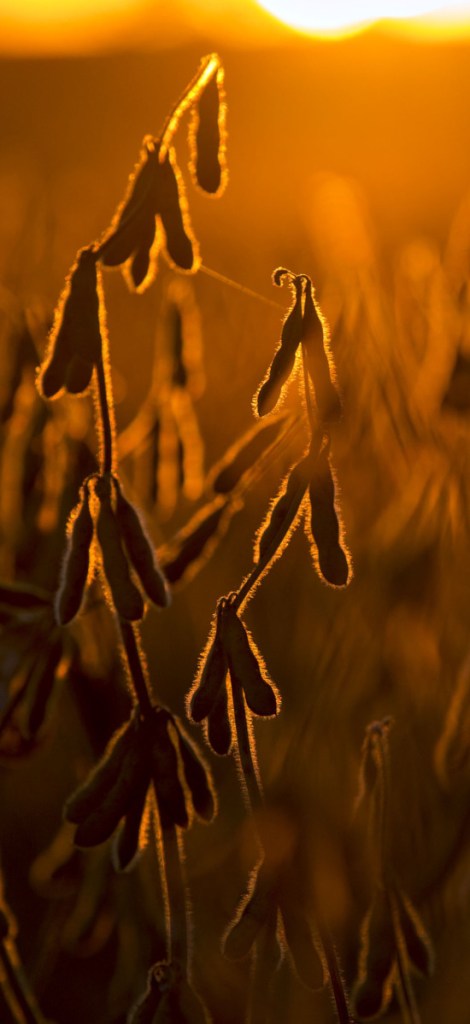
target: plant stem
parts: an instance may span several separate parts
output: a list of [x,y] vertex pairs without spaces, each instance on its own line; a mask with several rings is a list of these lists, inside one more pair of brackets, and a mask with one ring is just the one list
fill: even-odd
[[101,471],[104,474],[109,474],[113,471],[114,463],[114,444],[113,429],[111,415],[112,395],[108,395],[108,386],[107,375],[105,371],[103,352],[96,367],[97,381],[97,394],[102,434]]
[[136,637],[135,626],[119,617],[118,622],[120,634],[126,657],[130,676],[141,711],[144,718],[149,718],[152,714],[153,708],[150,696],[150,689],[149,684]]
[[252,813],[256,813],[263,803],[263,794],[259,775],[253,754],[253,744],[249,732],[246,709],[242,689],[232,678],[231,683],[239,759],[247,796]]
[[[164,883],[166,888],[169,919],[168,924],[168,959],[179,963],[184,973],[188,977],[189,965],[188,917],[188,907],[187,892],[184,878],[181,853],[177,831],[175,826],[164,826],[162,830],[162,835],[164,866]],[[155,785],[155,793],[158,807],[157,787]]]
[[217,54],[212,54],[202,60],[200,67],[167,117],[160,136],[159,155],[160,163],[164,159],[183,115],[186,111],[198,98],[203,89],[220,67],[220,61]]
[[331,990],[337,1014],[339,1024],[354,1024],[349,1010],[346,992],[343,981],[336,952],[329,932],[325,924],[317,917],[316,923],[321,944],[325,957],[327,965]]
[[44,1019],[38,1008],[34,1007],[34,1002],[21,975],[10,954],[6,942],[0,941],[0,963],[13,996],[21,1012],[25,1024],[44,1024]]
[[312,439],[317,430],[317,425],[310,392],[310,384],[307,364],[305,343],[302,341],[301,349],[302,353],[303,380],[306,406]]

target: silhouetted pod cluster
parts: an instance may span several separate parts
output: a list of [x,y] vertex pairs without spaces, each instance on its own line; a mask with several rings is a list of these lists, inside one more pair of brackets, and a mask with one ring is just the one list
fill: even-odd
[[390,1005],[395,984],[403,984],[403,975],[407,986],[411,986],[410,971],[422,977],[427,977],[432,973],[434,960],[431,945],[422,921],[410,900],[398,886],[377,891],[362,927],[358,976],[352,996],[353,1006],[361,1020],[373,1019],[383,1014]]
[[123,826],[114,839],[114,857],[117,868],[122,871],[131,863],[139,849],[141,826],[150,785],[154,788],[159,820],[162,829],[175,826],[187,828],[193,811],[201,820],[211,821],[215,810],[214,796],[209,776],[205,765],[179,723],[165,709],[154,708],[151,716],[143,720],[137,707],[130,719],[112,739],[100,762],[85,782],[68,800],[65,807],[65,819],[77,825],[75,841],[78,846],[90,847],[104,843],[115,831],[123,818]]
[[390,863],[389,832],[389,797],[390,775],[389,733],[392,719],[386,718],[368,726],[363,746],[360,779],[360,798],[369,800],[370,830],[373,838],[376,863],[373,895],[371,905],[362,925],[358,973],[352,996],[353,1008],[361,1020],[375,1019],[389,1008],[395,988],[399,991],[401,1000],[413,1013],[414,999],[412,973],[428,977],[433,969],[433,955],[432,946],[421,918],[411,900],[403,890]]
[[141,999],[130,1014],[128,1024],[168,1024],[172,1022],[176,1024],[209,1024],[210,1018],[203,1003],[190,984],[186,975],[178,963],[162,961],[157,964],[149,971],[147,989]]
[[184,110],[192,106],[196,112],[191,137],[192,158],[190,168],[196,183],[205,191],[213,195],[220,195],[226,180],[225,163],[225,105],[222,94],[223,74],[218,57],[213,54],[202,62],[201,69],[160,138],[145,137],[140,161],[130,179],[126,194],[107,233],[97,249],[101,262],[108,267],[123,266],[130,286],[142,292],[155,278],[158,253],[162,250],[170,265],[184,271],[194,272],[200,263],[199,250],[190,222],[185,188],[174,149],[170,144]]
[[272,717],[278,713],[280,706],[280,698],[276,688],[268,675],[262,659],[253,641],[230,599],[223,598],[218,601],[214,628],[202,658],[197,677],[188,698],[188,713],[195,723],[207,720],[207,739],[214,752],[221,755],[229,753],[232,743],[232,728],[227,687],[227,676],[231,684],[243,692],[247,708],[254,715],[260,717]]
[[64,389],[73,394],[81,394],[88,388],[95,367],[102,358],[102,332],[104,328],[104,315],[100,299],[97,257],[92,246],[79,251],[76,262],[71,271],[56,312],[47,354],[39,374],[38,385],[43,396],[48,399],[56,397]]

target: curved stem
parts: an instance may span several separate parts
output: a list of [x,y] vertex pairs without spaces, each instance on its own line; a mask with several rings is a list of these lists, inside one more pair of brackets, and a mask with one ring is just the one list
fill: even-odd
[[182,95],[167,117],[160,136],[159,159],[162,162],[172,141],[181,119],[188,108],[196,101],[206,85],[218,70],[220,66],[220,61],[217,54],[212,54],[202,60],[201,65],[196,74],[186,87]]

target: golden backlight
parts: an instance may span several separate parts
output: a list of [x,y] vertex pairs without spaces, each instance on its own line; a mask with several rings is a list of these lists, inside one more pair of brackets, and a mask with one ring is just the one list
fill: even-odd
[[317,0],[259,0],[261,7],[285,24],[302,31],[317,35],[345,35],[359,30],[372,23],[385,20],[398,22],[419,19],[418,28],[425,33],[436,29],[444,33],[457,30],[470,20],[470,4],[444,4],[427,0],[329,0],[328,4]]

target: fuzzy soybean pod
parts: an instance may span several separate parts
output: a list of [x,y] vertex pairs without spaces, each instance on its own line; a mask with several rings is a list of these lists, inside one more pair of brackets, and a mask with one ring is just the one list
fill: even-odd
[[222,756],[229,754],[233,741],[231,720],[229,715],[227,689],[225,685],[220,691],[212,708],[207,719],[207,740],[212,749],[217,755]]
[[198,752],[184,732],[180,724],[174,723],[177,734],[179,748],[185,781],[191,796],[192,803],[195,814],[203,821],[209,822],[213,819],[215,812],[215,804],[214,795],[210,782],[210,776],[204,762]]
[[165,579],[158,565],[153,547],[144,527],[140,517],[133,505],[123,495],[118,479],[114,477],[114,484],[117,498],[116,505],[116,519],[131,563],[141,582],[143,589],[150,600],[159,607],[167,607],[170,602],[170,596]]
[[180,174],[176,164],[173,151],[168,151],[162,161],[158,163],[156,188],[157,192],[157,211],[165,233],[166,243],[165,248],[170,261],[180,268],[189,271],[195,269],[198,259],[195,240],[190,229],[187,215],[185,195]]
[[267,673],[262,659],[238,614],[231,604],[227,604],[223,614],[223,636],[228,659],[229,670],[233,682],[243,689],[248,707],[253,714],[262,717],[271,717],[276,715],[279,709],[278,695]]
[[72,514],[70,522],[68,545],[63,564],[60,586],[57,595],[55,605],[56,618],[60,625],[67,625],[78,613],[82,605],[89,573],[90,561],[90,548],[93,540],[94,526],[89,503],[89,494],[87,486],[82,486],[80,493],[80,500]]
[[325,444],[314,461],[309,487],[310,509],[310,527],[318,558],[318,567],[321,577],[332,586],[341,587],[348,583],[349,575],[349,564],[340,539],[340,525],[335,504],[335,485],[329,457],[329,445]]
[[113,845],[113,863],[117,871],[125,871],[132,863],[139,852],[140,834],[146,804],[148,789],[148,780],[145,776],[134,792],[131,803],[127,812],[122,826],[114,838]]
[[89,385],[94,367],[100,360],[102,347],[96,254],[91,248],[84,248],[78,254],[77,260],[72,268],[56,312],[45,363],[41,369],[38,383],[44,398],[54,398],[64,387],[74,394],[82,393]]
[[101,549],[103,573],[109,587],[116,612],[124,619],[128,621],[140,620],[144,613],[144,604],[142,595],[131,579],[128,561],[122,544],[120,528],[113,509],[109,481],[102,480],[98,481],[95,487],[96,494],[99,499],[99,509],[97,521],[97,537]]
[[64,819],[78,825],[98,809],[107,793],[114,785],[119,775],[122,763],[134,744],[137,722],[135,714],[112,737],[101,759],[91,774],[87,777],[85,782],[67,799],[64,810]]
[[334,375],[332,359],[328,349],[326,325],[320,315],[314,302],[312,284],[307,277],[302,330],[302,342],[307,362],[308,372],[314,388],[316,404],[321,424],[328,425],[339,420],[342,412],[340,398],[334,383]]
[[261,560],[267,563],[272,559],[281,555],[295,526],[308,486],[311,468],[311,458],[310,453],[296,463],[283,482],[280,490],[260,529],[256,540],[254,556],[256,564]]
[[178,759],[175,744],[170,736],[168,727],[171,721],[170,715],[164,709],[157,709],[154,714],[152,743],[151,748],[151,764],[161,828],[168,828],[174,825],[184,828],[188,826],[189,820],[185,795],[178,773]]
[[39,657],[34,664],[26,688],[26,698],[24,703],[25,717],[25,728],[28,736],[35,736],[42,726],[46,716],[50,699],[54,693],[55,685],[63,655],[63,645],[59,630],[56,630],[55,639],[51,636],[49,644],[45,651],[43,658]]
[[272,875],[267,869],[263,861],[255,872],[247,895],[242,902],[235,919],[230,925],[224,940],[224,954],[231,960],[237,960],[247,956],[255,942],[261,929],[269,919],[276,896]]
[[218,68],[216,72],[209,80],[199,97],[195,113],[195,126],[192,131],[191,141],[193,150],[192,171],[196,182],[203,191],[215,196],[220,193],[224,184],[223,131],[224,104],[221,98],[221,92],[223,79],[223,68]]
[[385,891],[381,891],[376,894],[371,908],[364,921],[361,932],[361,946],[358,976],[352,995],[353,1009],[361,1019],[368,1020],[376,1017],[385,1011],[391,1000],[396,969],[396,942],[388,897]]
[[149,143],[144,145],[140,161],[130,178],[127,191],[122,204],[118,210],[107,236],[101,244],[99,252],[101,262],[106,266],[111,267],[122,265],[134,254],[139,252],[142,259],[144,250],[150,250],[155,235],[156,225],[156,184],[158,172],[158,148]]
[[294,302],[283,324],[280,342],[266,376],[257,392],[255,400],[257,413],[261,417],[275,409],[281,396],[281,392],[289,377],[294,367],[297,350],[302,338],[302,283],[300,279],[294,279],[293,284],[295,291],[295,297]]
[[228,665],[227,657],[222,639],[222,615],[224,604],[223,600],[218,602],[215,622],[208,642],[201,658],[199,669],[192,689],[189,694],[187,703],[189,715],[193,721],[198,723],[208,717],[219,695],[225,688]]

